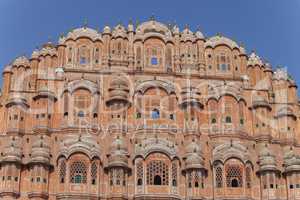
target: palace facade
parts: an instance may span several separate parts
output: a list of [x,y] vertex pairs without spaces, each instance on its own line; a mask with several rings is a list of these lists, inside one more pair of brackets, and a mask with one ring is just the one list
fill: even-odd
[[272,69],[271,65],[262,59],[254,52],[247,54],[245,48],[234,41],[219,34],[212,37],[206,37],[199,31],[193,32],[186,26],[182,31],[176,26],[167,25],[152,19],[135,26],[130,22],[126,28],[120,24],[112,28],[105,26],[102,32],[93,29],[86,26],[75,29],[60,37],[57,45],[49,42],[34,50],[30,58],[23,56],[17,58],[3,69],[3,83],[0,101],[0,198],[9,200],[13,199],[26,200],[66,200],[135,199],[139,200],[160,199],[179,199],[252,200],[280,199],[285,200],[300,199],[300,140],[299,106],[296,84],[284,68]]

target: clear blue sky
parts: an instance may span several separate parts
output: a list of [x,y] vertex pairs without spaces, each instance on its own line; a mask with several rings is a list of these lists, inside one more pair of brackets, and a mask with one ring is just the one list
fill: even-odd
[[300,5],[300,0],[180,0],[110,0],[110,1],[98,0],[0,0],[0,68],[10,62],[17,56],[24,54],[30,56],[33,49],[48,41],[49,36],[53,41],[57,41],[58,37],[62,32],[66,32],[72,28],[83,25],[84,19],[88,19],[89,26],[102,29],[104,25],[114,26],[120,21],[126,25],[131,17],[133,20],[146,21],[153,13],[157,20],[165,22],[175,21],[182,29],[187,23],[194,32],[198,26],[206,36],[212,36],[219,32],[239,42],[243,42],[248,52],[254,49],[262,57],[270,61],[274,68],[278,65],[287,67],[289,72],[294,78],[300,87]]

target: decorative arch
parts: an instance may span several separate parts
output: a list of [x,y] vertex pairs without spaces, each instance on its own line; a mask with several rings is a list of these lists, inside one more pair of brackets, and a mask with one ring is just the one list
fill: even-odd
[[99,87],[97,84],[91,81],[83,79],[79,79],[81,80],[76,80],[69,82],[63,91],[62,96],[64,92],[70,92],[68,93],[72,94],[78,89],[85,89],[89,90],[92,94],[100,94]]
[[135,154],[134,158],[136,158],[140,157],[144,159],[146,159],[150,154],[155,153],[161,153],[166,155],[171,160],[177,158],[175,146],[173,143],[164,139],[152,138],[150,138],[145,140],[140,144],[136,144],[135,150]]
[[248,162],[253,163],[250,155],[246,147],[239,143],[235,142],[226,142],[226,143],[216,146],[213,150],[213,158],[212,162],[214,163],[219,161],[220,162],[224,164],[225,164],[227,160],[234,158],[239,160],[244,164]]
[[172,94],[176,94],[175,90],[175,86],[171,83],[165,81],[159,80],[145,80],[144,82],[138,83],[135,89],[135,93],[140,92],[142,94],[144,94],[148,89],[153,88],[160,88],[166,91],[169,95]]
[[59,149],[58,158],[62,156],[66,158],[66,159],[70,158],[71,155],[78,153],[82,153],[89,157],[90,161],[91,160],[95,158],[99,158],[100,160],[101,156],[100,149],[97,147],[99,146],[95,141],[95,140],[92,136],[86,135],[80,136],[82,135],[72,135],[66,137],[61,144]]

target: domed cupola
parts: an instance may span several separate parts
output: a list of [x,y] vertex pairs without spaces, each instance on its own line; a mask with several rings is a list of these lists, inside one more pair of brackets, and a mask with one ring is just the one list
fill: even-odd
[[110,153],[108,156],[108,168],[115,167],[123,167],[128,168],[128,150],[126,142],[122,136],[117,136],[112,143],[110,149]]
[[12,65],[17,67],[21,66],[25,67],[29,67],[30,65],[28,58],[24,56],[21,56],[19,57],[14,60]]
[[205,170],[204,164],[204,160],[202,152],[200,145],[196,143],[194,139],[186,146],[185,151],[185,156],[184,154],[185,164],[184,171],[191,169],[200,169]]
[[105,168],[107,171],[109,175],[109,189],[113,191],[116,191],[115,196],[122,196],[126,193],[127,189],[128,178],[130,171],[130,169],[128,165],[128,158],[129,156],[126,142],[123,136],[118,135],[113,141],[110,148],[108,156],[108,163],[106,167]]
[[122,38],[126,38],[127,36],[127,31],[124,26],[120,23],[120,24],[117,25],[112,32],[112,37],[115,38],[121,37]]
[[39,49],[35,49],[32,53],[31,55],[31,59],[38,59],[40,54]]
[[39,138],[34,142],[32,146],[31,153],[30,163],[39,163],[49,165],[50,163],[50,147],[48,142],[47,139],[43,138],[46,136],[39,136]]
[[59,42],[59,44],[63,44],[68,40],[73,40],[75,41],[80,38],[88,38],[93,41],[100,40],[100,41],[102,40],[101,35],[98,31],[88,27],[84,26],[84,27],[77,28],[73,30],[72,30],[65,36],[60,37]]
[[111,34],[111,28],[109,26],[105,26],[103,30],[103,34]]
[[269,109],[270,110],[272,109],[270,105],[267,100],[264,97],[257,95],[253,97],[252,102],[252,108],[254,109],[260,107],[264,107]]
[[111,81],[109,89],[109,98],[106,102],[108,106],[109,105],[115,101],[122,102],[127,105],[130,104],[129,99],[129,91],[130,93],[128,81],[120,77],[117,78]]
[[41,50],[39,51],[39,55],[42,56],[48,56],[46,55],[53,56],[57,56],[57,52],[55,46],[55,45],[50,42],[48,42],[43,45]]
[[13,136],[5,147],[4,150],[4,154],[2,160],[2,162],[10,162],[19,163],[19,165],[22,161],[22,151],[21,147],[22,145],[20,139]]
[[181,99],[180,106],[184,108],[188,106],[197,106],[201,108],[203,106],[201,102],[200,101],[200,92],[197,91],[197,88],[193,87],[183,87],[181,93]]
[[265,70],[265,72],[269,72],[273,73],[271,64],[269,62],[265,62],[264,64],[265,68],[264,72]]
[[17,199],[17,198],[20,194],[20,174],[22,162],[22,142],[20,137],[11,136],[4,148],[3,155],[0,160],[1,164],[1,173],[2,179],[1,177],[0,192],[0,198],[3,199]]
[[187,25],[183,31],[182,30],[181,37],[181,41],[185,42],[187,41],[191,41],[192,43],[195,39],[195,36],[193,32],[190,30],[188,26]]
[[249,57],[248,59],[247,66],[263,66],[263,63],[260,57],[254,52],[252,52]]
[[195,34],[196,39],[199,40],[205,40],[205,37],[202,32],[198,29]]
[[258,158],[259,168],[260,166],[259,172],[270,171],[280,171],[277,168],[277,164],[276,157],[272,153],[270,149],[265,143],[260,150]]
[[11,69],[12,71],[12,66],[10,65],[6,65],[4,68],[3,73],[11,73],[12,72]]
[[176,25],[175,25],[172,30],[173,34],[175,35],[179,35],[180,33],[179,27]]
[[285,173],[290,173],[300,171],[300,155],[296,155],[293,150],[292,148],[286,147],[284,150],[284,163]]

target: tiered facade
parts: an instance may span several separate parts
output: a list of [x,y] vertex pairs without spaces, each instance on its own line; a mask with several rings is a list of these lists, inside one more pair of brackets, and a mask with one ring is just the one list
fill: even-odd
[[47,43],[33,52],[30,58],[20,56],[4,68],[0,112],[0,199],[36,200],[133,199],[237,199],[241,200],[252,199],[256,200],[277,199],[300,199],[300,140],[299,107],[296,84],[283,68],[273,70],[270,64],[264,61],[253,52],[248,56],[245,49],[232,40],[221,35],[207,38],[199,31],[193,32],[187,27],[180,31],[177,26],[165,25],[152,19],[136,26],[130,23],[125,27],[120,24],[113,28],[107,26],[100,32],[85,26],[71,31],[59,39],[58,44]]

